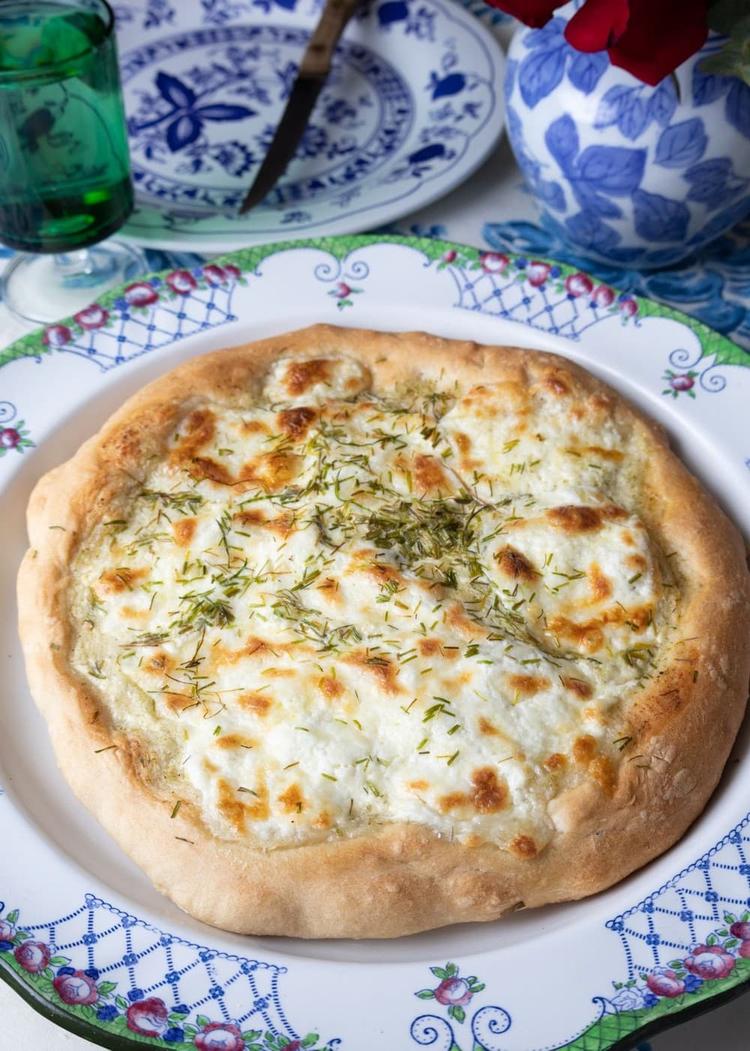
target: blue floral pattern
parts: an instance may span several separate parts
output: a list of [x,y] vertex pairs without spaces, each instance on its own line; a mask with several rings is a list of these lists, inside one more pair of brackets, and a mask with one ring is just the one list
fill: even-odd
[[[512,42],[505,85],[510,140],[521,169],[548,216],[554,216],[561,237],[593,259],[652,268],[672,264],[725,231],[750,211],[750,88],[735,78],[705,75],[697,68],[702,52],[679,70],[682,97],[670,78],[653,89],[611,66],[605,53],[579,54],[564,39],[565,19],[554,18],[541,30],[520,30]],[[716,48],[711,39],[704,51]]]

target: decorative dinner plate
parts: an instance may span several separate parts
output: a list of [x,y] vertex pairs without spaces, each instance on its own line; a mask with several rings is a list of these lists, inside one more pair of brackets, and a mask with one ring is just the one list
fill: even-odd
[[503,126],[502,82],[505,59],[495,37],[455,0],[365,0],[337,48],[333,70],[319,98],[295,156],[286,173],[262,204],[243,217],[237,213],[269,146],[287,100],[310,32],[319,18],[322,0],[121,0],[115,5],[122,76],[137,206],[123,233],[145,244],[211,253],[297,234],[347,233],[380,225],[422,207],[462,183],[481,163],[495,144]]
[[30,700],[16,637],[12,596],[16,571],[25,546],[24,509],[32,485],[45,470],[67,457],[137,388],[190,355],[319,321],[395,330],[422,328],[447,336],[550,349],[587,365],[662,422],[682,455],[747,531],[750,524],[748,488],[750,376],[749,355],[700,324],[649,301],[622,294],[569,267],[426,240],[352,237],[250,248],[194,269],[162,273],[116,291],[69,320],[27,337],[0,354],[0,480],[4,540],[0,554],[0,632],[4,641],[0,697],[0,898],[0,975],[54,1021],[111,1048],[150,1047],[205,1051],[409,1051],[420,1046],[440,1051],[598,1051],[632,1046],[633,1037],[735,993],[750,978],[750,892],[749,737],[743,735],[711,804],[685,837],[664,856],[607,892],[585,901],[521,912],[495,923],[461,926],[389,942],[304,941],[234,936],[193,921],[160,895],[74,798],[56,769],[44,724]]

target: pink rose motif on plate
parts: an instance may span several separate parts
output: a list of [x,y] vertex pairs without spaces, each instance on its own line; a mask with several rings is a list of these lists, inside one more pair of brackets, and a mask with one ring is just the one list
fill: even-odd
[[591,293],[593,289],[593,283],[589,277],[585,274],[579,272],[569,275],[565,280],[565,288],[569,295],[576,298],[583,295],[587,295]]
[[419,990],[415,995],[422,1000],[433,999],[446,1008],[448,1016],[462,1024],[467,1014],[464,1009],[472,999],[474,995],[485,988],[484,983],[479,982],[476,976],[472,975],[465,978],[460,975],[458,965],[449,962],[445,967],[434,966],[429,969],[435,977],[439,979],[438,987]]
[[79,970],[71,974],[58,975],[53,981],[53,985],[58,995],[63,1002],[71,1005],[75,1004],[88,1005],[96,1003],[99,996],[97,987],[94,980]]
[[109,318],[109,312],[97,304],[93,304],[74,315],[74,319],[84,330],[95,330],[104,326]]
[[[198,1051],[245,1051],[245,1043],[240,1029],[235,1024],[219,1022],[213,1022],[205,1026],[202,1031],[195,1036],[194,1043]],[[283,1051],[289,1051],[287,1046]]]
[[216,264],[205,264],[202,269],[203,275],[208,284],[212,286],[218,286],[225,283],[227,279],[227,275],[224,268]]
[[609,307],[615,301],[615,292],[611,287],[604,285],[599,285],[592,291],[592,302],[596,307],[603,308]]
[[195,278],[188,270],[180,269],[172,272],[166,276],[165,280],[167,284],[173,291],[179,295],[188,295],[197,288],[197,282]]
[[440,1003],[446,1006],[464,1006],[469,1003],[473,995],[465,979],[457,978],[445,978],[438,986],[435,990],[435,999]]
[[700,945],[695,947],[685,959],[684,966],[690,973],[704,980],[720,979],[728,976],[734,968],[736,959],[720,945]]
[[160,999],[155,997],[151,997],[140,1001],[137,1001],[129,1006],[126,1013],[127,1027],[132,1031],[142,1036],[159,1037],[169,1026],[167,1005]]
[[43,343],[50,347],[61,347],[71,342],[73,337],[70,328],[64,325],[51,325],[45,331],[43,337]]
[[224,264],[223,269],[226,276],[233,281],[238,281],[241,277],[241,271],[235,264]]
[[638,311],[638,305],[634,298],[627,296],[623,296],[620,301],[619,308],[622,315],[626,318],[636,315]]
[[448,264],[452,263],[456,260],[457,256],[457,252],[453,249],[449,249],[442,254],[441,260],[443,263]]
[[658,996],[669,998],[674,998],[681,995],[685,992],[685,982],[672,970],[668,968],[658,968],[654,973],[650,974],[646,980],[646,984],[651,991]]
[[738,950],[738,954],[741,958],[746,959],[750,959],[750,940],[744,940],[741,944]]
[[[17,447],[22,441],[22,437],[18,430],[14,428],[4,428],[0,430],[0,448],[7,449],[12,449]],[[4,939],[0,934],[0,940]],[[0,921],[1,925],[4,921]]]
[[750,941],[750,922],[744,921],[737,921],[732,923],[729,929],[731,936],[742,941]]
[[137,307],[146,307],[156,302],[159,298],[157,293],[151,285],[145,282],[136,282],[126,287],[123,294],[126,301],[130,306]]
[[16,947],[14,954],[16,960],[27,972],[35,974],[44,970],[49,963],[51,956],[49,948],[45,943],[29,940]]
[[543,286],[549,276],[551,268],[549,264],[539,261],[531,261],[526,268],[526,280],[534,287],[539,287]]
[[0,919],[0,941],[12,941],[15,935],[15,929],[14,925],[3,919]]
[[495,274],[503,272],[507,267],[510,261],[508,256],[502,253],[492,252],[483,252],[480,256],[480,263],[484,271],[488,273]]

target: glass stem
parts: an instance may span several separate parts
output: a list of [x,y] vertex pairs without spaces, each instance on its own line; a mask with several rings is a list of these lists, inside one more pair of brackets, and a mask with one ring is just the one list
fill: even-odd
[[60,276],[63,285],[74,287],[92,276],[95,270],[95,262],[89,248],[84,248],[69,252],[54,254],[55,266]]

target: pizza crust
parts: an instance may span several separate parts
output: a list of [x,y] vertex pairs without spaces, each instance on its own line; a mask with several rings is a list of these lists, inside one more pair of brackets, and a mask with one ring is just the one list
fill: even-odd
[[[32,694],[46,719],[59,765],[75,793],[160,889],[188,913],[212,925],[235,932],[310,937],[392,937],[459,922],[494,919],[513,909],[580,898],[608,887],[670,847],[699,815],[718,782],[744,712],[750,669],[750,586],[741,537],[668,446],[662,430],[583,369],[554,355],[447,340],[420,333],[386,334],[320,325],[188,361],[132,397],[72,459],[40,479],[27,511],[30,542],[18,579],[20,629]],[[72,562],[83,538],[100,522],[115,517],[137,484],[145,461],[161,454],[179,419],[207,398],[231,407],[247,408],[258,398],[265,375],[280,356],[313,359],[340,353],[365,365],[378,392],[419,376],[440,385],[458,378],[462,386],[558,377],[582,398],[595,397],[647,450],[639,513],[664,552],[680,545],[680,621],[672,657],[629,703],[626,715],[632,747],[618,764],[610,793],[591,778],[557,796],[548,807],[556,833],[536,857],[521,858],[487,843],[474,846],[448,840],[417,824],[388,824],[355,836],[272,850],[215,837],[189,802],[178,807],[137,742],[108,727],[98,691],[71,668],[72,629],[66,603]]]

